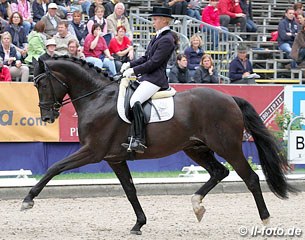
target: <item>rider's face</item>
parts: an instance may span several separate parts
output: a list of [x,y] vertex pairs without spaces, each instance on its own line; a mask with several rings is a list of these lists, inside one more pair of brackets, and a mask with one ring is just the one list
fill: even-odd
[[152,17],[153,22],[153,26],[155,29],[157,31],[168,25],[168,21],[167,18],[158,16],[153,16],[155,17]]

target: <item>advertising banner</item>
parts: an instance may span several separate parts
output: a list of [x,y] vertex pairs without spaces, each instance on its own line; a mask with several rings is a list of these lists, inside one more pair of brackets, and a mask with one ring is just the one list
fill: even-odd
[[[220,91],[229,95],[237,96],[245,99],[251,103],[255,108],[260,115],[262,119],[268,127],[275,127],[274,122],[275,114],[279,109],[283,108],[284,100],[284,86],[263,86],[233,85],[213,85],[191,84],[171,84],[178,92],[188,90],[195,87],[199,87],[212,88],[216,90]],[[77,119],[77,115],[71,103],[63,107],[61,112],[60,123],[60,141],[67,142],[78,142]]]
[[24,142],[33,141],[50,142],[59,141],[59,126],[58,121],[52,124],[45,123],[41,120],[39,107],[38,106],[39,101],[37,91],[32,83],[0,82],[0,94],[1,98],[0,107],[0,142]]

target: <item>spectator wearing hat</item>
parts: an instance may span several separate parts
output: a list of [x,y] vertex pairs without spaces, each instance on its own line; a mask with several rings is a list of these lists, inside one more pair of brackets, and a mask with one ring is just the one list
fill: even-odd
[[19,79],[23,82],[28,82],[29,76],[29,69],[27,65],[22,64],[20,60],[17,60],[17,53],[16,49],[12,44],[12,38],[9,32],[3,32],[1,36],[0,53],[0,57],[5,60],[3,61],[4,65],[8,66],[11,76],[15,79]]
[[254,84],[256,83],[254,78],[248,78],[250,74],[253,74],[253,68],[251,63],[247,57],[247,47],[243,45],[239,45],[237,48],[237,57],[234,58],[231,62],[229,66],[229,76],[231,83],[242,84]]
[[46,42],[45,47],[46,45],[46,52],[42,55],[38,58],[42,60],[43,60],[43,61],[51,58],[55,56],[56,42],[52,37],[52,39],[48,39]]
[[56,14],[56,12],[58,8],[56,4],[54,3],[50,3],[48,6],[48,12],[47,14],[43,16],[41,20],[45,23],[45,32],[50,38],[54,36],[57,32],[57,28],[58,24],[61,20]]
[[138,76],[138,79],[141,83],[132,96],[130,100],[130,106],[132,109],[133,115],[132,128],[134,131],[128,142],[121,145],[125,148],[139,153],[144,153],[145,148],[146,148],[144,115],[142,107],[142,103],[149,99],[154,94],[158,91],[169,87],[168,79],[166,73],[167,64],[176,47],[177,43],[173,33],[170,29],[169,25],[174,18],[171,14],[171,9],[163,7],[154,7],[151,15],[153,27],[155,28],[156,34],[154,38],[150,42],[146,50],[145,55],[140,58],[127,63],[124,63],[121,68],[124,77],[128,78],[133,75]]
[[0,81],[9,82],[12,80],[11,77],[10,71],[8,67],[3,64],[3,60],[4,59],[0,58]]

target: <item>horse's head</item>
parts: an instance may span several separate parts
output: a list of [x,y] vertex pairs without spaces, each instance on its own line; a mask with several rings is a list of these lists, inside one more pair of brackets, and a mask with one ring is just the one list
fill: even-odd
[[65,83],[56,76],[56,72],[54,72],[50,69],[46,63],[39,62],[35,61],[34,64],[34,69],[37,64],[41,65],[42,64],[44,65],[44,69],[39,69],[39,73],[37,70],[34,79],[35,88],[37,88],[39,97],[39,104],[41,115],[42,120],[46,122],[53,123],[55,119],[59,117],[59,111],[62,105],[63,99],[67,92],[68,87]]

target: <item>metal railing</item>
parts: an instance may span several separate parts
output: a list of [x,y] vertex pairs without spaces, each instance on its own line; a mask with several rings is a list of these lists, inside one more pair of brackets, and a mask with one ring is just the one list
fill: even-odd
[[[175,15],[175,21],[172,22],[171,29],[176,32],[179,38],[179,52],[183,53],[186,47],[190,46],[189,38],[194,34],[198,34],[203,40],[203,50],[207,53],[211,55],[214,60],[216,68],[219,74],[225,76],[227,81],[229,64],[236,55],[238,44],[244,40],[237,35],[213,26],[185,15]],[[137,47],[136,56],[140,56],[143,55],[151,39],[155,35],[155,31],[148,17],[148,14],[143,14],[139,15],[131,13],[129,16],[130,23],[134,34],[133,42]]]

